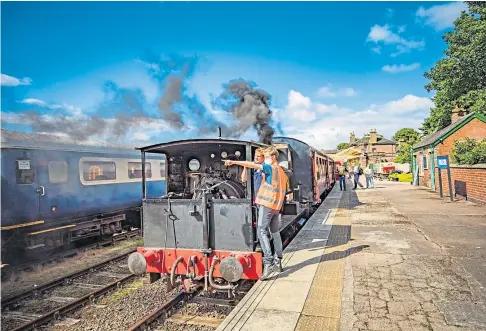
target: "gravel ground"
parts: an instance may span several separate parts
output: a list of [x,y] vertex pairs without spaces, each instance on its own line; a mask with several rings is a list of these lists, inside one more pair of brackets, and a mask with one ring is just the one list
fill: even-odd
[[[46,265],[35,267],[33,271],[27,272],[21,272],[10,279],[1,282],[1,294],[2,298],[10,297],[31,289],[39,285],[47,283],[53,280],[64,276],[74,272],[82,270],[91,265],[97,264],[108,259],[127,252],[134,249],[140,245],[140,239],[131,239],[133,240],[122,241],[115,246],[96,249],[91,249],[81,253],[73,257],[64,259],[60,262],[53,262]],[[128,273],[128,267],[126,267],[124,273]]]
[[[94,272],[75,279],[72,284],[68,284],[56,287],[41,294],[34,297],[27,298],[18,302],[15,306],[10,308],[10,311],[15,312],[41,315],[63,306],[67,303],[54,301],[52,297],[66,297],[79,298],[95,291],[95,287],[90,289],[86,288],[78,287],[76,283],[103,285],[107,285],[115,281],[118,278],[106,277],[102,277],[97,273],[102,272],[113,274],[124,271],[125,275],[129,273],[123,268],[125,267],[124,262],[119,262],[115,264],[106,266]],[[4,317],[2,313],[2,330],[10,330],[14,327],[19,326],[25,322]]]
[[121,289],[115,292],[98,301],[98,303],[89,305],[84,309],[80,309],[68,317],[80,320],[78,323],[70,326],[56,325],[50,328],[50,330],[91,331],[115,331],[126,330],[144,316],[165,303],[170,298],[179,292],[180,288],[174,289],[167,294],[165,281],[160,280],[152,284],[144,284],[142,277],[133,282],[127,284]]

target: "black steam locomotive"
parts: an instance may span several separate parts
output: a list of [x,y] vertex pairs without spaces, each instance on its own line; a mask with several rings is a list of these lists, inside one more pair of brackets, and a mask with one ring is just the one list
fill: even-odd
[[[219,139],[195,139],[169,142],[140,148],[142,155],[142,167],[149,153],[166,154],[167,194],[161,197],[150,196],[145,189],[145,177],[143,177],[143,202],[142,211],[144,243],[129,259],[129,267],[132,273],[138,274],[149,273],[151,282],[157,280],[164,274],[170,277],[170,282],[174,285],[177,277],[182,278],[186,290],[191,291],[204,285],[204,289],[231,290],[241,280],[257,280],[262,272],[262,256],[256,233],[256,208],[253,203],[253,181],[240,182],[242,167],[224,167],[225,159],[253,161],[255,150],[266,145],[255,142]],[[281,235],[284,246],[292,239],[334,184],[335,163],[332,159],[302,141],[285,137],[273,138],[273,144],[279,151],[279,163],[285,170],[290,182],[291,192],[287,195],[283,210]]]

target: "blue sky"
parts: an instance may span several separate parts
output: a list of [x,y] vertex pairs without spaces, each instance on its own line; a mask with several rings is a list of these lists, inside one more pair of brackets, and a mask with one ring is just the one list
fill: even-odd
[[[144,98],[143,108],[158,121],[130,127],[125,136],[119,136],[116,140],[143,145],[147,143],[199,135],[195,130],[170,128],[154,109],[163,90],[147,69],[149,54],[162,55],[172,53],[198,57],[197,70],[185,81],[189,95],[195,95],[218,120],[226,122],[232,120],[226,115],[211,108],[211,95],[219,95],[225,82],[240,78],[251,80],[271,94],[275,121],[279,122],[285,135],[302,139],[319,148],[334,148],[339,141],[348,141],[351,130],[361,135],[374,128],[389,138],[401,127],[419,127],[432,103],[424,87],[427,82],[423,75],[443,54],[445,47],[442,36],[466,5],[459,2],[216,2],[210,3],[188,2],[1,2],[1,18],[2,128],[31,131],[31,126],[18,115],[26,111],[36,111],[47,121],[55,121],[59,114],[80,121],[98,112],[105,97],[103,85],[110,80],[120,89],[138,89]],[[256,139],[255,133],[251,130],[241,138]],[[91,138],[115,140],[107,135],[98,135]]]

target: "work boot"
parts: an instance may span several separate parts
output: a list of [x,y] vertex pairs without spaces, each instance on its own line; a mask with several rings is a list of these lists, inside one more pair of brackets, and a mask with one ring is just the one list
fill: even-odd
[[282,258],[277,256],[275,256],[274,259],[274,264],[276,267],[276,268],[280,273],[283,272],[282,263],[281,265]]
[[268,265],[264,265],[264,270],[261,276],[260,275],[260,280],[263,281],[269,278],[270,278],[270,276],[275,270],[275,264],[271,263],[273,264]]

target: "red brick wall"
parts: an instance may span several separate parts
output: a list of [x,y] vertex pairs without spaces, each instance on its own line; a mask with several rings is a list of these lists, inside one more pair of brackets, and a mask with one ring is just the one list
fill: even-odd
[[465,140],[466,137],[479,140],[486,138],[486,123],[483,122],[475,118],[463,127],[454,133],[446,139],[445,139],[443,143],[437,145],[438,149],[438,155],[450,155],[454,145],[454,140]]
[[[480,165],[468,167],[469,166],[456,166],[452,165],[450,169],[451,173],[453,196],[455,195],[454,186],[455,181],[460,181],[466,184],[467,199],[472,201],[486,203],[486,165]],[[441,170],[442,180],[442,185],[444,196],[449,196],[449,187],[447,174],[447,170],[443,169]],[[439,191],[438,169],[436,167],[435,172],[436,190]],[[460,199],[460,196],[456,197]]]

